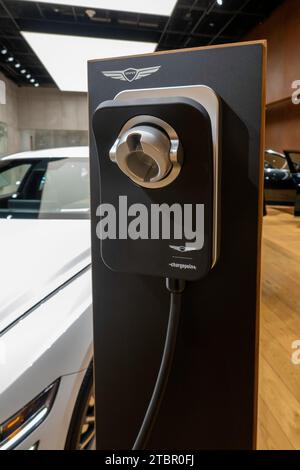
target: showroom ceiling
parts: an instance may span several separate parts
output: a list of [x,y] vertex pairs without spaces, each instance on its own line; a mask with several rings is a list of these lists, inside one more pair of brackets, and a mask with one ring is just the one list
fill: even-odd
[[[55,82],[21,32],[30,32],[101,38],[154,43],[157,50],[164,50],[224,43],[238,41],[251,29],[266,18],[284,0],[178,0],[170,15],[166,7],[161,15],[156,12],[138,13],[132,8],[130,12],[113,9],[119,1],[89,0],[65,0],[66,5],[60,0],[50,2],[25,0],[0,0],[0,70],[19,85],[27,85],[56,86]],[[110,4],[112,9],[96,9],[93,4]],[[140,4],[131,0],[124,0],[123,5]],[[175,0],[166,0],[170,12]],[[155,0],[149,0],[149,4],[155,5]],[[75,6],[77,5],[91,5],[91,7]],[[157,5],[165,1],[161,0]]]

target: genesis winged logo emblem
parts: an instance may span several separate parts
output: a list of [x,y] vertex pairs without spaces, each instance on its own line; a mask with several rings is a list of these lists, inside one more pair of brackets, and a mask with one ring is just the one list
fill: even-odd
[[169,245],[170,248],[174,250],[179,252],[184,253],[190,252],[197,251],[200,249],[196,247],[179,246],[177,246]]
[[142,68],[141,69],[129,68],[124,70],[116,71],[103,71],[102,74],[107,77],[118,80],[132,82],[148,76],[153,74],[159,70],[161,66],[152,66],[154,67]]

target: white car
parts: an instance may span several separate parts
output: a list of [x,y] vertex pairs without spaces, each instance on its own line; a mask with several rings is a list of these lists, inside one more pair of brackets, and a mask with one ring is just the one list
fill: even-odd
[[88,449],[93,446],[95,429],[92,365],[92,311],[89,194],[89,164],[87,147],[75,147],[19,153],[0,159],[0,374],[0,449]]

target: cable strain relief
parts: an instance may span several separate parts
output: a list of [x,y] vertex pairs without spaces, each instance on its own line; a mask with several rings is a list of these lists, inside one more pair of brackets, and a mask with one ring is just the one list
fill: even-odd
[[166,289],[172,293],[181,293],[184,291],[185,287],[185,280],[174,279],[170,278],[166,278]]

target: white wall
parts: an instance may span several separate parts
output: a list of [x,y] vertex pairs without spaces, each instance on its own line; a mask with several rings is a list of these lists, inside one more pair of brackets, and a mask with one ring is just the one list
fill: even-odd
[[30,88],[20,87],[18,95],[19,129],[26,129],[73,130],[88,130],[88,118],[87,97],[87,93],[74,93],[60,92],[59,90],[50,88]]
[[0,72],[0,80],[4,81],[6,86],[6,104],[0,104],[0,122],[4,122],[7,126],[8,138],[8,153],[12,153],[19,150],[20,141],[19,137],[18,114],[18,87],[9,80]]
[[49,88],[19,87],[5,77],[0,72],[0,80],[4,80],[6,84],[6,104],[0,104],[0,122],[6,123],[8,127],[8,153],[13,153],[24,149],[24,140],[23,136],[28,134],[26,131],[42,130],[77,131],[88,131],[88,116],[87,93],[73,93],[61,92],[54,88]]

